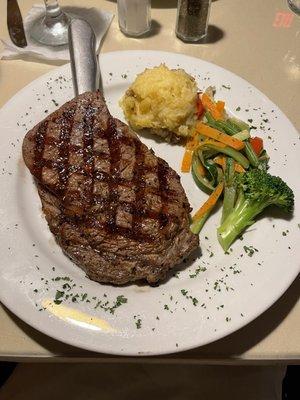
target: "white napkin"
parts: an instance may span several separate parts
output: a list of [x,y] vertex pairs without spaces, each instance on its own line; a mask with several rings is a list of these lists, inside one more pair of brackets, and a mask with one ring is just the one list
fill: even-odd
[[[14,45],[10,39],[5,40],[1,39],[5,49],[0,54],[0,59],[12,59],[43,60],[56,61],[54,60],[66,61],[70,60],[68,45],[58,46],[46,46],[39,43],[30,37],[29,31],[33,23],[41,14],[45,13],[45,6],[41,4],[35,4],[24,19],[24,28],[28,45],[24,48],[21,48]],[[96,47],[99,51],[101,41],[109,27],[113,17],[113,14],[94,8],[68,7],[64,7],[64,11],[68,12],[88,21],[94,29],[97,40],[97,45]]]

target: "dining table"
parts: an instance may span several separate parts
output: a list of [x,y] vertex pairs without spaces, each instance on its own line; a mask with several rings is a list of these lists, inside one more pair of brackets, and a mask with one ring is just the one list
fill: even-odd
[[[300,17],[290,10],[286,0],[212,0],[207,36],[197,43],[185,43],[175,35],[177,0],[152,0],[151,5],[152,28],[148,34],[140,38],[127,37],[119,30],[117,10],[117,2],[112,0],[85,0],[84,7],[96,7],[114,14],[114,18],[101,46],[101,53],[125,50],[160,50],[192,56],[218,65],[234,73],[248,81],[262,92],[282,110],[299,131],[300,125]],[[288,289],[271,307],[249,324],[228,336],[206,345],[191,350],[168,355],[145,357],[125,357],[98,353],[80,349],[51,338],[31,327],[17,317],[4,306],[0,304],[0,361],[25,362],[137,362],[158,363],[231,364],[297,364],[300,360],[300,281],[299,276]],[[28,59],[0,60],[0,108],[21,89],[34,80],[65,62]],[[8,38],[6,19],[6,0],[0,3],[0,38]],[[19,5],[24,18],[35,2],[31,0],[21,0]],[[60,0],[61,6],[82,7],[82,0]],[[286,266],[282,265],[283,273]],[[283,136],[289,132],[282,132]]]

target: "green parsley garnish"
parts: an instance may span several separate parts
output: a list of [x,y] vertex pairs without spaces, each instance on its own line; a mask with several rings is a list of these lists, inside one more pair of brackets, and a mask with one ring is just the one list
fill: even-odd
[[200,272],[204,272],[208,269],[204,267],[198,267],[195,271],[194,273],[189,275],[190,278],[194,278],[197,277]]
[[254,253],[254,252],[258,252],[258,250],[252,246],[243,246],[244,250],[249,257],[252,257]]
[[139,319],[134,323],[136,324],[136,328],[139,329],[141,329],[142,325],[142,321],[143,320]]

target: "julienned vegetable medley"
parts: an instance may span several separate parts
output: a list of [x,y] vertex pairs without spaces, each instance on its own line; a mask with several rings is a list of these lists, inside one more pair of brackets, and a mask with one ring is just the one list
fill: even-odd
[[191,229],[195,234],[199,233],[220,198],[223,202],[222,215],[219,228],[217,230],[218,240],[225,252],[244,230],[255,222],[255,217],[263,211],[267,206],[272,205],[278,206],[288,213],[292,213],[294,205],[294,195],[292,190],[280,177],[272,176],[267,172],[269,156],[264,148],[262,139],[258,137],[251,137],[249,125],[242,121],[228,116],[225,109],[225,103],[221,101],[215,101],[213,90],[210,86],[203,94],[199,94],[197,107],[198,119],[193,133],[187,141],[181,168],[182,172],[191,172],[198,187],[209,195],[208,199],[192,217]]

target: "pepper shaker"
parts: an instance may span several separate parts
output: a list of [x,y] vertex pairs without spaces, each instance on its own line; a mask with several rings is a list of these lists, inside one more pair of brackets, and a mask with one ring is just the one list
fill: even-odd
[[151,0],[117,0],[118,12],[118,20],[120,29],[125,35],[130,36],[137,37],[142,35],[150,31],[151,27]]
[[211,4],[211,0],[178,0],[177,16],[176,29],[176,35],[182,40],[188,42],[194,42],[199,40],[205,37],[207,33],[207,29],[210,9]]

